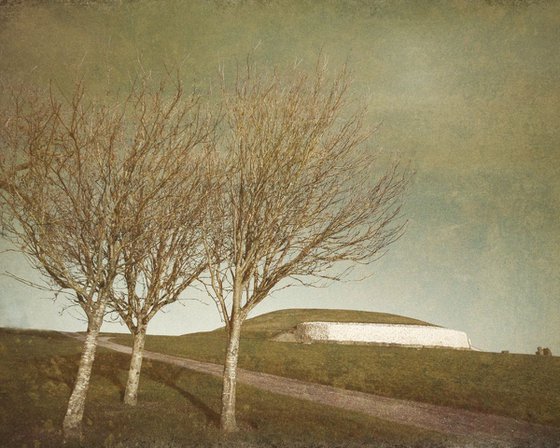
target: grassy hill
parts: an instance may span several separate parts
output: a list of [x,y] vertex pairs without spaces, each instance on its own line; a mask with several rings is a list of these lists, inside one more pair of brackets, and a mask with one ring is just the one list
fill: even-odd
[[[457,441],[438,434],[391,423],[358,414],[272,394],[239,384],[237,413],[242,432],[224,441],[218,429],[221,386],[220,379],[152,361],[144,361],[137,408],[132,409],[121,404],[130,356],[100,349],[95,364],[84,415],[85,446],[111,448],[245,447],[319,447],[342,446],[347,447],[440,446],[444,443]],[[0,329],[0,447],[62,447],[60,429],[77,369],[81,347],[80,342],[55,332]]]
[[299,323],[312,321],[335,322],[353,322],[395,324],[424,325],[432,325],[416,319],[392,314],[349,310],[317,309],[286,309],[265,314],[249,319],[244,323],[243,328],[244,334],[259,335],[263,337],[270,337],[294,329]]
[[[386,396],[427,402],[508,416],[533,422],[560,426],[560,357],[489,353],[438,348],[436,349],[327,344],[306,345],[272,341],[272,337],[280,332],[288,330],[300,322],[315,320],[418,323],[415,319],[385,314],[329,310],[310,310],[301,309],[273,312],[247,320],[243,327],[239,363],[242,368]],[[225,333],[222,328],[214,331],[176,336],[148,336],[145,349],[221,364],[225,353]],[[117,342],[130,344],[130,336],[119,336]]]
[[[348,320],[419,323],[413,319],[383,314],[324,310],[285,310],[248,319],[244,329],[240,354],[240,367],[350,389],[504,415],[534,422],[560,426],[560,358],[450,350],[323,344],[308,345],[276,342],[269,337],[291,328],[301,320]],[[86,446],[120,447],[139,446],[169,447],[190,446],[242,447],[287,446],[376,446],[463,446],[457,440],[361,415],[268,393],[243,385],[239,385],[237,409],[243,432],[225,443],[218,430],[221,384],[219,379],[148,360],[144,364],[139,394],[139,406],[131,410],[121,404],[129,361],[129,356],[100,349],[95,365],[85,416]],[[60,428],[77,367],[81,344],[56,332],[0,329],[0,439],[5,446],[60,447]],[[215,331],[177,336],[148,336],[146,349],[219,363],[223,360],[225,337],[223,328]],[[130,344],[131,336],[113,335],[117,341]]]

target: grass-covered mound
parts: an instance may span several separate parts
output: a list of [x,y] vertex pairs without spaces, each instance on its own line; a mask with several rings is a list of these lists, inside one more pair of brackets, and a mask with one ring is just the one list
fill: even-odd
[[[560,426],[560,358],[525,355],[489,353],[448,349],[408,348],[328,344],[305,345],[272,341],[271,337],[294,326],[300,322],[330,318],[336,321],[360,317],[363,323],[368,318],[393,319],[392,323],[418,323],[414,319],[378,314],[327,310],[284,310],[250,319],[244,324],[239,359],[239,367],[303,380],[392,397],[408,399],[503,415],[533,422]],[[178,336],[148,336],[146,349],[221,364],[225,354],[225,332],[220,329],[216,331]],[[130,344],[130,337],[120,336],[117,341]]]
[[[140,385],[138,407],[130,408],[120,403],[126,380],[129,356],[101,349],[96,360],[84,417],[85,447],[148,447],[153,448],[176,447],[265,447],[396,446],[439,446],[447,439],[438,434],[390,423],[359,414],[275,395],[239,384],[237,414],[242,431],[234,437],[223,440],[218,428],[221,385],[219,378],[187,371],[162,363],[145,360]],[[62,421],[76,372],[81,348],[80,342],[54,332],[0,329],[0,447],[60,447]]]
[[299,323],[315,321],[328,322],[342,322],[347,323],[351,322],[393,324],[424,325],[432,325],[417,319],[392,314],[349,310],[321,309],[286,309],[265,314],[249,319],[243,324],[243,331],[245,335],[255,335],[265,337],[270,337],[294,329]]

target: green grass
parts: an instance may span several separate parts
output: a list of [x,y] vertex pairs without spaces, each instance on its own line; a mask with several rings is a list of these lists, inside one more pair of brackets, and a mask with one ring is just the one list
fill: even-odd
[[[363,415],[271,394],[239,384],[237,407],[238,422],[243,430],[237,435],[224,440],[218,429],[221,384],[218,378],[191,372],[157,362],[145,361],[140,386],[138,407],[131,409],[121,404],[129,358],[125,355],[101,349],[96,360],[84,417],[85,447],[179,447],[200,446],[205,447],[302,446],[438,446],[454,440],[437,434],[379,420]],[[0,447],[59,447],[61,443],[61,424],[75,374],[81,348],[80,342],[53,332],[0,329]]]
[[[447,349],[422,349],[374,346],[323,344],[306,345],[271,341],[269,337],[292,326],[295,320],[315,320],[316,310],[286,310],[278,313],[279,321],[274,323],[275,312],[249,320],[243,326],[239,363],[240,367],[348,389],[508,416],[532,422],[560,426],[560,358],[512,354],[503,354]],[[177,337],[161,336],[148,336],[146,349],[221,364],[224,358],[225,335],[222,329],[211,332],[191,334]],[[116,339],[123,343],[131,343],[126,335]]]

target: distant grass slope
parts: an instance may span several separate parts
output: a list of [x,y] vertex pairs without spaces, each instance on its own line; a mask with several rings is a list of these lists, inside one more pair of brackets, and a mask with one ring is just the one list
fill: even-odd
[[[267,393],[242,384],[238,389],[237,415],[242,432],[224,441],[218,429],[221,383],[218,378],[192,372],[165,364],[146,360],[143,367],[138,406],[133,409],[121,404],[129,360],[128,356],[100,348],[95,364],[84,416],[85,446],[111,448],[145,447],[160,448],[197,447],[319,447],[342,446],[347,447],[438,446],[458,440],[434,433],[379,420],[367,416]],[[62,447],[60,430],[67,402],[77,369],[81,347],[80,341],[53,332],[0,329],[0,447]]]
[[[267,314],[247,320],[243,328],[239,360],[239,367],[298,379],[381,395],[456,407],[508,416],[532,422],[560,426],[560,358],[525,355],[488,353],[447,349],[427,349],[331,344],[303,344],[276,342],[270,339],[280,332],[288,330],[300,322],[312,320],[351,320],[399,323],[420,323],[413,319],[394,315],[327,310],[287,310]],[[173,337],[167,336],[148,336],[145,349],[221,364],[225,353],[225,334],[222,328],[214,331]],[[116,338],[119,342],[130,344],[130,338],[126,336]]]
[[324,309],[286,309],[272,312],[248,319],[243,325],[243,333],[248,333],[259,334],[264,337],[269,337],[292,329],[302,322],[320,321],[327,322],[352,322],[394,324],[423,325],[431,325],[431,324],[412,318],[386,313],[370,312],[350,310]]

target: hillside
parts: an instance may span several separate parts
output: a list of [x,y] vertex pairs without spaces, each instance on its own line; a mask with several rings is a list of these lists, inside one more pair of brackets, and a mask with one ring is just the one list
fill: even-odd
[[[247,320],[243,326],[238,365],[244,369],[374,394],[508,416],[532,422],[560,426],[560,358],[528,355],[489,353],[438,348],[414,348],[383,346],[324,344],[293,344],[274,341],[274,336],[289,331],[301,322],[317,320],[328,321],[349,321],[431,325],[411,318],[388,314],[353,311],[292,309],[265,314]],[[175,336],[147,336],[146,349],[196,360],[221,364],[224,358],[226,338],[225,331],[221,328],[213,331]],[[131,345],[130,337],[120,335],[114,341]]]
[[348,310],[326,309],[286,309],[263,314],[246,320],[243,326],[243,331],[245,335],[268,337],[272,337],[284,332],[292,331],[299,323],[315,321],[328,322],[351,322],[372,323],[395,324],[422,325],[430,326],[432,324],[415,319],[398,315],[384,313]]
[[[244,448],[287,447],[334,446],[363,447],[442,446],[448,439],[440,434],[384,421],[355,412],[342,412],[333,408],[277,395],[240,384],[238,391],[238,420],[244,430],[225,443],[218,427],[220,405],[221,383],[218,378],[149,360],[144,361],[137,408],[124,407],[121,401],[130,359],[128,355],[102,349],[97,354],[87,401],[84,422],[84,447],[125,448],[151,447],[168,448],[205,447]],[[60,430],[71,388],[74,381],[82,344],[74,338],[66,337],[57,332],[5,329],[0,328],[0,447],[62,447]]]

